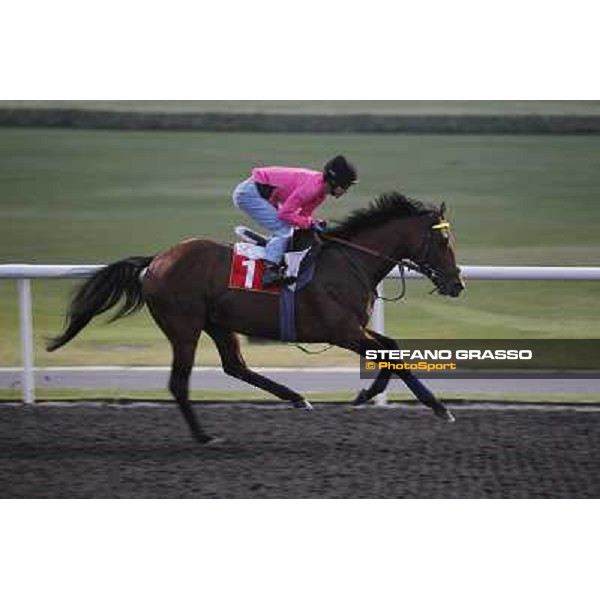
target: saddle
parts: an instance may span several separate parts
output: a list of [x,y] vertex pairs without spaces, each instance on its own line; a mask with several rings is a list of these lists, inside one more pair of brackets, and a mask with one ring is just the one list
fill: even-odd
[[[260,285],[263,268],[262,262],[265,258],[265,247],[268,241],[267,237],[245,226],[239,225],[234,230],[236,235],[243,241],[234,244],[234,266],[230,280],[230,287],[241,288],[256,291],[279,293],[282,286],[267,289],[263,289]],[[295,229],[288,243],[288,248],[284,254],[285,276],[282,285],[294,291],[301,289],[310,282],[312,278],[314,262],[320,248],[312,230],[305,230]]]
[[297,340],[295,321],[295,294],[308,285],[313,279],[315,262],[322,245],[317,243],[313,231],[295,229],[288,244],[288,248],[284,255],[285,265],[285,278],[282,285],[263,289],[261,285],[261,279],[264,268],[265,248],[268,238],[242,225],[235,227],[235,234],[243,241],[234,244],[232,264],[229,283],[230,288],[264,293],[279,294],[280,322],[280,337],[282,341],[293,341]]

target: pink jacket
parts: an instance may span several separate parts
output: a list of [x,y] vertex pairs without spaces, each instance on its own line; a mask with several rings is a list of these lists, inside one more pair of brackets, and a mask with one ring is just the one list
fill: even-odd
[[309,228],[313,222],[311,216],[314,211],[326,198],[325,182],[322,172],[299,168],[279,167],[260,167],[252,170],[252,181],[273,186],[275,190],[269,200],[278,210],[278,216],[281,220],[303,229]]

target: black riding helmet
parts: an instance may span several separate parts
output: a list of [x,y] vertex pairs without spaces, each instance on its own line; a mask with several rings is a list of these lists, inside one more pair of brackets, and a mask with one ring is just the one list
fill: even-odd
[[356,168],[342,155],[338,155],[326,163],[323,170],[326,181],[331,184],[333,188],[340,187],[346,189],[358,181]]

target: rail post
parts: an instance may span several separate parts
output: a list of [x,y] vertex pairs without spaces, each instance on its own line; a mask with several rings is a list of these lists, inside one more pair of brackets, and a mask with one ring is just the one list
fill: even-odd
[[18,279],[19,310],[22,359],[23,369],[22,382],[23,398],[24,404],[33,404],[35,400],[34,366],[33,351],[33,328],[32,307],[31,284],[30,279]]
[[[385,323],[384,304],[381,298],[384,294],[383,282],[380,282],[377,287],[377,298],[374,303],[372,317],[372,328],[378,333],[385,334]],[[384,392],[374,397],[375,406],[381,407],[387,405],[387,393]]]

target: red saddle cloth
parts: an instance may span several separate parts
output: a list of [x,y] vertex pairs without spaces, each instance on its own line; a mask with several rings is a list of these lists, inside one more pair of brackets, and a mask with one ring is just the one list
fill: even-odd
[[243,243],[234,244],[229,281],[229,288],[250,291],[274,294],[279,294],[281,287],[279,285],[265,289],[261,288],[261,280],[265,269],[263,257],[264,255],[264,249],[253,244]]

